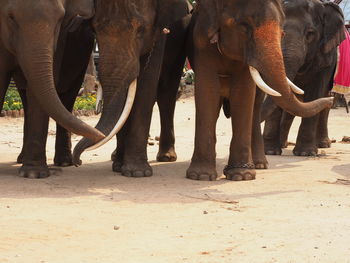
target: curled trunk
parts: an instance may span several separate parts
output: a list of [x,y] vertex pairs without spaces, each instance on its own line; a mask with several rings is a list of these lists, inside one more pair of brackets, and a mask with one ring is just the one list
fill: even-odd
[[[272,22],[270,22],[258,29],[256,33],[256,42],[257,50],[259,50],[259,61],[257,67],[262,74],[265,81],[268,84],[282,95],[281,97],[273,97],[272,99],[277,105],[293,115],[304,117],[309,117],[313,116],[326,108],[330,108],[333,103],[333,98],[322,98],[308,103],[304,103],[297,99],[297,98],[289,86],[287,79],[281,50],[280,33],[279,25]],[[269,35],[265,33],[269,31]]]

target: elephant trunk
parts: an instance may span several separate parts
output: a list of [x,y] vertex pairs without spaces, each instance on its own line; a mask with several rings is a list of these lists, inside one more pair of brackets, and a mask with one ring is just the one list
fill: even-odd
[[[122,50],[122,54],[117,54],[112,52],[108,52],[114,45],[111,47],[106,47],[100,46],[100,66],[99,70],[101,83],[103,88],[103,107],[101,116],[96,128],[108,136],[102,141],[102,145],[106,142],[119,131],[125,122],[130,112],[136,90],[136,80],[139,69],[139,61],[136,55],[130,55],[135,53],[127,50],[127,49]],[[84,138],[75,146],[73,153],[73,161],[75,165],[81,165],[80,155],[86,150],[91,147],[97,147],[94,142],[88,138]],[[110,43],[105,41],[104,41],[101,43]]]
[[[103,139],[105,135],[96,129],[79,120],[68,111],[61,102],[59,98],[55,87],[53,73],[53,56],[54,44],[52,39],[43,39],[31,40],[30,37],[25,37],[26,41],[19,41],[24,44],[19,46],[18,59],[28,84],[28,92],[33,95],[41,108],[59,124],[68,130],[74,133],[91,139],[92,141],[97,142]],[[40,35],[50,35],[45,33]]]
[[257,68],[262,74],[264,79],[268,84],[282,95],[281,97],[274,97],[272,98],[277,105],[293,115],[304,117],[309,117],[313,116],[326,108],[330,108],[333,103],[333,98],[322,98],[311,102],[305,103],[298,100],[292,91],[287,81],[281,48],[281,31],[278,23],[274,22],[268,22],[257,29],[255,34],[257,50],[259,50],[260,56],[257,64]]

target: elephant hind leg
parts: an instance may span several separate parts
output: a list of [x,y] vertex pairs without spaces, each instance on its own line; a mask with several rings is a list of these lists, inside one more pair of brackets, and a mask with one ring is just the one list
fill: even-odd
[[328,125],[329,109],[324,109],[320,114],[318,123],[317,134],[317,143],[319,148],[330,148],[331,146],[331,141],[328,135]]

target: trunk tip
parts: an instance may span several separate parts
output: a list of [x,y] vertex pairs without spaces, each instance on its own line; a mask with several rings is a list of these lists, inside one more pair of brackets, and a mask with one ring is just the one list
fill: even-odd
[[326,108],[331,108],[333,106],[334,102],[334,97],[327,97],[325,98],[326,102]]

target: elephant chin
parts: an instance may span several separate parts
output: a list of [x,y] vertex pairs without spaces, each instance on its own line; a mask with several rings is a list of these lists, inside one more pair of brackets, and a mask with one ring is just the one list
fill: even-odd
[[[77,167],[82,163],[80,159],[81,154],[85,151],[90,151],[98,148],[104,145],[116,135],[121,129],[125,123],[132,109],[133,103],[135,98],[137,87],[137,78],[129,86],[128,92],[125,104],[123,110],[118,119],[115,125],[111,130],[105,131],[104,130],[105,134],[109,134],[105,138],[98,142],[94,144],[90,139],[84,138],[80,141],[78,143],[75,147],[73,153],[73,162]],[[97,128],[100,126],[99,124],[95,127]]]

